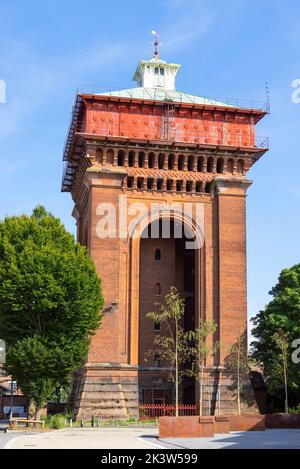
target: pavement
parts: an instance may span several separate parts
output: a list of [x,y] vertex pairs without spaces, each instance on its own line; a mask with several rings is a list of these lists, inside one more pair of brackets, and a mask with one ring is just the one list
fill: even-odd
[[171,445],[175,448],[194,449],[300,449],[300,430],[267,430],[263,432],[256,431],[250,432],[232,432],[228,435],[222,435],[220,434],[210,438],[194,438],[190,439],[180,438],[173,438],[160,440],[162,444],[167,444]]
[[300,430],[268,430],[264,432],[233,432],[228,435],[216,435],[212,438],[174,439],[168,439],[158,440],[158,429],[154,428],[70,428],[51,432],[28,435],[17,433],[0,433],[0,448],[13,449],[147,449],[213,449],[300,449]]
[[27,436],[14,434],[14,438],[7,442],[5,449],[146,449],[165,448],[170,446],[161,444],[157,441],[158,431],[156,428],[71,428],[55,431]]

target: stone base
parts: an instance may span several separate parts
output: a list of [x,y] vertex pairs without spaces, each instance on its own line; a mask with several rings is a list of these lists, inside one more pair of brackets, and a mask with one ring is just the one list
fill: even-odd
[[137,369],[132,367],[119,365],[106,364],[98,365],[87,365],[75,376],[71,398],[68,408],[72,408],[73,418],[77,419],[82,418],[91,418],[91,416],[98,418],[115,418],[126,419],[132,417],[137,418],[139,410]]

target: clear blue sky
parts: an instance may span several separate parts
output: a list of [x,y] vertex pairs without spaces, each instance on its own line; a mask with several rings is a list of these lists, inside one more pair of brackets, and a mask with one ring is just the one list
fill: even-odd
[[152,57],[151,30],[156,29],[160,32],[162,58],[183,64],[177,82],[178,89],[201,95],[212,96],[249,98],[257,100],[265,100],[265,81],[269,82],[271,93],[271,113],[258,128],[258,132],[270,137],[271,150],[255,166],[248,175],[255,181],[248,193],[248,303],[249,315],[255,314],[269,300],[268,292],[276,280],[281,269],[299,262],[300,200],[299,171],[300,125],[300,105],[293,104],[291,98],[291,82],[300,76],[300,5],[298,1],[289,0],[282,2],[251,0],[194,1],[182,0],[123,1],[75,0],[1,0],[0,7],[0,78],[7,83],[7,104],[0,104],[0,217],[10,214],[30,213],[35,204],[40,203],[59,217],[70,231],[75,232],[75,225],[71,216],[72,204],[70,195],[60,193],[62,165],[62,150],[76,88],[81,84],[95,84],[111,87],[124,88],[133,86],[131,80],[137,60]]

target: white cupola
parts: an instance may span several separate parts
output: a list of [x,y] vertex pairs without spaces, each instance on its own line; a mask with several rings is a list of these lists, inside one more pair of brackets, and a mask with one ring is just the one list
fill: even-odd
[[176,76],[181,66],[181,65],[172,63],[168,63],[162,60],[156,57],[148,61],[139,61],[136,71],[132,80],[136,81],[139,87],[150,88],[158,88],[163,89],[167,91],[171,91],[176,89],[175,82]]
[[136,81],[139,87],[154,89],[157,88],[162,89],[168,91],[172,91],[176,90],[175,83],[176,76],[181,66],[181,65],[172,63],[168,63],[165,61],[160,59],[158,49],[159,44],[158,39],[158,34],[155,30],[151,32],[155,36],[155,40],[154,44],[155,48],[154,54],[154,58],[148,61],[139,61],[136,71],[133,78],[133,81]]

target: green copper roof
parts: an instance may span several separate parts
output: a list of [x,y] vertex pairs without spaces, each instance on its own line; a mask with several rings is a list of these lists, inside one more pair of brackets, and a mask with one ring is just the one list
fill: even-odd
[[134,88],[115,91],[100,93],[99,94],[106,96],[120,97],[125,98],[131,98],[149,100],[166,101],[170,101],[194,104],[233,107],[235,107],[222,102],[203,97],[198,96],[187,93],[177,90],[168,91],[168,90],[156,88],[149,88],[138,87]]

